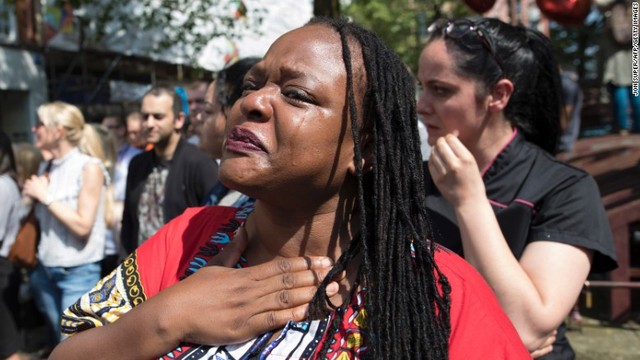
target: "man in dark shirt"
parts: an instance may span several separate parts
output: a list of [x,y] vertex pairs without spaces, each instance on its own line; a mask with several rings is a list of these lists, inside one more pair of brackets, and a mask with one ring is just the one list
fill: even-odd
[[132,159],[128,173],[121,236],[122,245],[127,252],[133,251],[164,224],[183,212],[187,207],[198,206],[207,193],[217,183],[217,163],[181,137],[181,132],[185,122],[182,101],[173,89],[168,87],[154,87],[143,96],[141,110],[145,127],[146,142],[153,144],[153,149],[140,154]]

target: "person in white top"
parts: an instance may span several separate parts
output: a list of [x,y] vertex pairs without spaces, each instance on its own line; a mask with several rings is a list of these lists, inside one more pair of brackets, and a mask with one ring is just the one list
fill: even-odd
[[51,330],[52,346],[61,340],[60,324],[62,311],[74,302],[100,278],[100,262],[104,256],[105,242],[104,198],[108,176],[100,159],[86,154],[81,149],[90,147],[89,142],[98,139],[94,129],[86,124],[81,111],[75,106],[60,101],[40,105],[37,111],[38,121],[32,130],[35,135],[35,144],[39,149],[51,152],[52,160],[41,165],[37,176],[33,176],[25,182],[23,192],[37,201],[36,212],[41,231],[41,237],[38,249],[38,264],[32,273],[30,279],[36,304],[46,316]]
[[18,269],[9,259],[10,250],[15,241],[25,209],[21,201],[17,178],[16,164],[12,148],[11,140],[7,134],[0,130],[0,198],[2,202],[0,209],[0,294],[4,295],[0,297],[0,359],[17,360],[24,359],[27,355],[19,351],[22,345],[20,333],[14,317],[16,306],[18,290],[14,280],[18,273]]

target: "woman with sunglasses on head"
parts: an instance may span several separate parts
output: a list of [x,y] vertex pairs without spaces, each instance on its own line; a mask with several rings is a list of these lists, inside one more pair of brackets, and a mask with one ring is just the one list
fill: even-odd
[[[219,207],[193,208],[167,225],[127,258],[111,278],[107,278],[66,312],[64,329],[76,333],[56,348],[51,359],[98,358],[117,358],[316,359],[524,359],[530,356],[482,277],[460,257],[430,242],[415,110],[414,84],[406,66],[378,37],[356,25],[345,21],[317,19],[280,37],[244,78],[244,92],[229,111],[220,178],[226,185],[256,199],[254,210]],[[235,269],[204,265],[239,249],[242,241],[246,247]],[[246,308],[227,320],[234,302]],[[261,332],[246,331],[255,321],[264,323]]]
[[[537,31],[509,25],[495,19],[440,19],[429,28],[429,38],[420,58],[418,76],[422,89],[417,105],[418,112],[427,127],[429,143],[433,146],[427,173],[428,208],[436,227],[435,240],[465,257],[487,280],[533,356],[538,356],[550,351],[555,332],[576,302],[589,271],[604,272],[616,268],[616,257],[609,226],[596,183],[590,175],[554,159],[560,129],[561,93],[560,80],[550,41]],[[573,352],[560,330],[552,353],[548,355],[552,359],[572,358]]]

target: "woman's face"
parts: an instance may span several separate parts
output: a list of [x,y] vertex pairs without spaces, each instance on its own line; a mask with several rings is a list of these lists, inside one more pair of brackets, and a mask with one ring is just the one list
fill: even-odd
[[[347,116],[346,97],[346,76],[339,35],[332,29],[322,25],[312,25],[297,29],[282,36],[272,45],[262,61],[253,67],[245,77],[243,96],[232,107],[227,120],[227,137],[224,145],[223,160],[219,172],[221,180],[228,186],[258,198],[270,196],[274,199],[285,197],[284,201],[324,202],[339,191],[348,172],[353,165],[353,142]],[[360,56],[354,55],[354,62],[360,61]]]
[[214,80],[208,87],[205,97],[204,110],[197,114],[202,124],[202,129],[200,135],[200,148],[215,159],[220,159],[222,156],[222,148],[225,137],[225,126],[226,120],[225,115],[219,102],[215,97],[216,91],[216,83]]
[[38,149],[43,150],[51,150],[59,140],[61,135],[61,130],[55,125],[47,126],[39,117],[37,123],[32,127],[32,131],[35,136],[34,144]]
[[476,80],[461,76],[455,72],[452,56],[442,39],[438,39],[429,43],[423,50],[419,60],[418,79],[422,88],[422,92],[417,103],[417,111],[427,128],[429,145],[433,146],[438,138],[450,133],[456,133],[463,144],[467,146],[477,140],[480,135],[487,116],[487,97],[481,97],[477,91],[478,86]]

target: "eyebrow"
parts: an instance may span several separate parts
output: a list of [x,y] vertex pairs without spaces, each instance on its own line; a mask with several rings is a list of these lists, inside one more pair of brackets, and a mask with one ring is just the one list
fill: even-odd
[[145,119],[149,117],[148,116],[158,117],[162,117],[166,115],[166,113],[157,113],[151,112],[147,113],[145,112],[141,112],[141,114],[143,118],[143,120],[147,120]]
[[320,80],[314,75],[310,73],[302,71],[289,67],[281,67],[281,78],[286,81],[286,80],[298,78],[302,78],[304,77],[309,78],[313,81],[320,84]]
[[[317,83],[321,83],[321,81],[314,75],[307,72],[303,71],[287,66],[280,66],[280,75],[281,80],[285,81],[290,79],[301,78],[306,77]],[[265,77],[266,72],[265,68],[261,63],[259,65],[252,67],[246,75],[251,76],[261,78]]]

